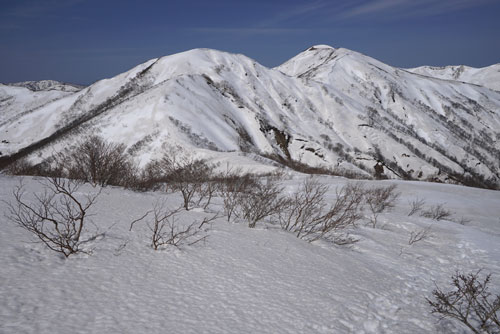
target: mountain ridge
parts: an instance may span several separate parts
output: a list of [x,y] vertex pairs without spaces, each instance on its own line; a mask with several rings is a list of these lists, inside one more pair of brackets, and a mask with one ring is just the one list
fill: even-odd
[[419,74],[442,79],[447,80],[463,81],[468,83],[480,85],[489,88],[493,90],[500,91],[500,63],[480,68],[476,68],[464,65],[454,65],[438,67],[434,66],[420,66],[420,67],[405,69],[408,71]]
[[55,90],[75,92],[80,90],[84,88],[84,86],[75,84],[65,83],[59,81],[51,80],[41,80],[37,81],[29,81],[10,83],[5,85],[19,87],[24,87],[32,91],[38,91]]
[[499,176],[500,126],[500,93],[482,87],[460,82],[429,78],[393,67],[351,50],[320,45],[311,47],[278,67],[270,69],[245,56],[208,49],[197,49],[150,60],[112,78],[101,80],[79,91],[29,111],[0,119],[0,130],[1,150],[0,163],[24,156],[36,162],[49,158],[52,152],[74,145],[83,133],[98,133],[108,140],[124,143],[138,163],[143,166],[169,148],[176,148],[212,159],[230,159],[231,154],[247,154],[249,158],[263,154],[316,166],[333,167],[373,176],[375,164],[385,166],[383,177],[465,182],[459,178],[498,185]]

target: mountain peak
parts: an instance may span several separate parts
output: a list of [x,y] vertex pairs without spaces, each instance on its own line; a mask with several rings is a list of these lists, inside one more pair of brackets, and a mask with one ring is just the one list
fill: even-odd
[[335,49],[334,47],[327,45],[321,44],[319,45],[314,45],[307,49],[307,51],[313,51],[319,49]]
[[303,76],[307,74],[307,77],[315,76],[319,72],[325,71],[329,72],[331,68],[338,60],[348,56],[355,57],[354,61],[361,62],[366,62],[366,58],[370,58],[344,48],[336,48],[326,45],[314,45],[289,60],[276,68],[280,71],[290,76]]

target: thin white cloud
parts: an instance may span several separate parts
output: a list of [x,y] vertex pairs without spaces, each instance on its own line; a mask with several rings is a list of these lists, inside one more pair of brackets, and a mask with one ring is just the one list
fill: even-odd
[[379,12],[385,10],[392,9],[406,5],[412,2],[411,1],[405,0],[378,0],[376,1],[370,1],[366,3],[356,6],[341,13],[340,17],[341,16],[344,18],[366,15]]
[[204,33],[220,33],[224,34],[245,35],[271,34],[277,34],[300,33],[309,32],[309,29],[293,28],[286,28],[250,27],[230,27],[226,28],[212,27],[199,27],[193,28],[186,29],[191,32]]
[[281,24],[287,21],[290,21],[298,18],[302,18],[307,15],[316,14],[321,10],[326,8],[330,6],[328,1],[319,0],[321,1],[316,1],[303,5],[289,7],[284,10],[279,12],[272,16],[259,22],[257,26],[261,27],[272,26],[276,26]]
[[321,10],[328,7],[328,1],[320,0],[303,5],[287,7],[286,9],[257,22],[254,25],[246,27],[205,27],[189,28],[188,31],[202,33],[217,33],[237,35],[257,35],[274,34],[305,33],[310,32],[310,29],[284,27],[284,23],[309,15],[316,15]]
[[[273,14],[249,27],[207,27],[191,28],[187,31],[203,33],[217,33],[241,35],[277,34],[300,33],[308,33],[314,29],[296,28],[299,24],[306,22],[316,22],[323,26],[333,21],[342,22],[350,22],[362,19],[390,20],[394,19],[428,17],[484,5],[499,0],[377,0],[358,0],[340,1],[318,0],[303,5],[293,6]],[[317,26],[313,31],[318,31]]]
[[442,0],[438,1],[432,0],[374,0],[361,3],[339,13],[336,17],[344,19],[364,18],[379,14],[378,18],[387,16],[410,17],[422,17],[433,16],[479,6],[495,1],[493,0]]

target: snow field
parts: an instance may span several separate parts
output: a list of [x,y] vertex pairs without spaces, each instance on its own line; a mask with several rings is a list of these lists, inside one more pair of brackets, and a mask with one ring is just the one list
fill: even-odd
[[[467,333],[456,322],[438,320],[429,313],[425,298],[430,296],[435,283],[445,288],[455,270],[474,271],[482,268],[493,275],[493,290],[499,293],[500,271],[500,192],[448,185],[398,181],[366,182],[367,186],[396,184],[402,194],[394,211],[380,215],[378,229],[360,225],[350,233],[361,240],[352,246],[337,246],[326,241],[307,243],[282,230],[271,221],[258,224],[256,229],[249,229],[244,222],[228,223],[224,216],[211,224],[206,241],[190,246],[154,251],[149,246],[149,234],[143,221],[129,231],[130,222],[150,210],[155,201],[165,198],[170,209],[181,205],[180,195],[157,192],[136,193],[118,188],[104,188],[93,211],[91,230],[98,228],[100,236],[86,246],[93,255],[76,255],[65,260],[39,244],[32,243],[28,233],[14,225],[1,215],[0,241],[2,246],[0,257],[0,333],[7,333],[361,333]],[[417,197],[426,199],[427,206],[442,203],[457,216],[473,220],[465,226],[449,221],[434,221],[415,215],[408,217],[409,201]],[[18,184],[20,178],[0,176],[0,200],[10,201],[12,189]],[[196,209],[177,215],[180,224],[200,221],[211,213]],[[408,246],[409,233],[431,225],[430,238]],[[343,178],[321,177],[320,181],[331,186],[328,195],[333,199],[336,187],[349,182]],[[283,182],[288,192],[298,187],[304,176],[293,174]],[[27,194],[43,190],[35,178],[24,178]],[[209,211],[222,211],[221,201],[218,197]],[[96,191],[91,186],[84,186],[81,193]],[[5,212],[6,204],[0,201],[0,211]]]

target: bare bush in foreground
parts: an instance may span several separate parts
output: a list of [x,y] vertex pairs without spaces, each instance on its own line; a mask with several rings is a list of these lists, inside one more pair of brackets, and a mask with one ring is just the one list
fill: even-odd
[[408,242],[409,245],[412,245],[416,243],[426,239],[430,236],[431,226],[426,227],[426,228],[410,232],[410,236]]
[[491,334],[496,333],[500,333],[500,321],[497,313],[500,313],[500,295],[495,296],[489,292],[489,287],[491,274],[488,274],[482,282],[479,278],[479,272],[466,274],[458,272],[452,276],[451,291],[445,292],[438,287],[432,292],[433,299],[427,299],[428,304],[432,307],[431,313],[437,314],[442,318],[450,318],[458,320],[476,334],[485,333]]
[[8,203],[7,219],[33,234],[36,238],[50,249],[62,254],[66,257],[82,251],[80,247],[82,243],[81,236],[87,221],[88,211],[95,202],[100,192],[86,195],[83,199],[76,195],[83,182],[73,180],[69,180],[58,178],[47,178],[44,183],[44,192],[40,194],[35,194],[35,201],[25,201],[25,194],[22,183],[13,191],[14,203]]
[[438,204],[434,206],[427,210],[424,210],[421,214],[422,217],[433,219],[437,221],[446,219],[451,217],[452,215],[451,211],[448,210],[444,208],[443,204]]
[[[199,205],[208,206],[209,203],[215,191],[212,184],[208,185],[214,177],[214,170],[216,166],[207,162],[204,160],[187,157],[178,157],[173,154],[168,155],[166,154],[158,161],[156,166],[157,172],[167,182],[167,190],[175,191],[179,191],[183,198],[185,210],[190,210],[193,205]],[[208,201],[208,203],[203,204],[203,201]]]
[[423,207],[425,204],[425,200],[417,198],[416,199],[410,202],[409,201],[410,206],[410,210],[408,214],[408,216],[411,216],[419,212],[423,209]]
[[[363,187],[360,185],[350,184],[336,189],[336,200],[330,205],[326,203],[324,197],[328,190],[328,187],[313,179],[306,179],[296,193],[292,195],[284,209],[280,211],[279,220],[282,228],[293,233],[299,238],[304,239],[311,242],[325,237],[331,233],[344,229],[350,226],[354,226],[356,222],[362,218]],[[340,238],[345,241],[348,240],[352,244],[353,238]]]
[[207,209],[209,206],[212,200],[216,195],[218,190],[219,184],[218,182],[212,181],[206,181],[200,185],[198,192],[198,197],[196,202],[196,206],[201,207],[203,207],[203,209]]
[[462,216],[462,217],[455,219],[450,219],[453,221],[457,223],[462,225],[466,225],[471,222],[471,219],[469,219],[465,217]]
[[92,184],[101,186],[112,185],[124,186],[131,182],[135,177],[135,168],[128,155],[125,150],[125,145],[112,143],[106,141],[102,138],[98,136],[90,136],[83,141],[73,150],[57,158],[58,162],[68,172],[67,176],[72,179],[78,179]]
[[204,234],[205,230],[201,227],[217,218],[217,214],[210,218],[206,218],[201,222],[196,221],[189,224],[181,224],[177,221],[176,216],[179,212],[183,210],[183,207],[175,209],[167,209],[165,203],[158,202],[154,205],[153,209],[140,218],[132,222],[129,230],[131,231],[134,224],[146,218],[152,212],[152,218],[146,221],[146,225],[151,234],[151,247],[155,250],[161,249],[168,245],[173,246],[178,248],[184,245],[190,246],[206,239],[208,235]]
[[283,188],[276,183],[274,179],[269,178],[263,183],[259,183],[257,186],[250,189],[237,195],[237,203],[236,214],[237,216],[246,220],[250,228],[254,228],[258,222],[269,216],[279,213],[286,204],[287,200],[279,195],[283,192]]
[[376,187],[369,189],[365,192],[365,201],[371,213],[370,221],[374,229],[377,224],[377,220],[380,213],[391,210],[395,205],[401,193],[396,192],[397,185],[392,185],[387,187]]
[[241,198],[251,191],[259,186],[257,178],[255,175],[247,174],[243,174],[241,170],[232,171],[228,169],[224,174],[220,175],[217,181],[218,182],[217,193],[223,199],[224,211],[228,222],[233,217],[241,202]]

